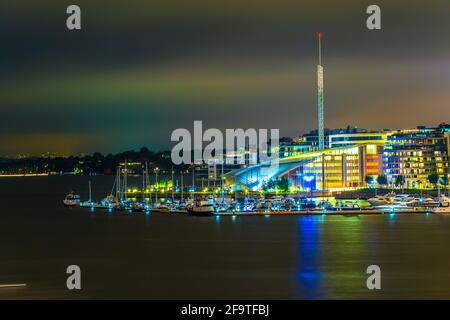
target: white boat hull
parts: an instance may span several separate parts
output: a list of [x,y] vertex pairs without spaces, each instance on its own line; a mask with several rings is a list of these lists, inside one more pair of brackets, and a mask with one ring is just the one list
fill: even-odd
[[64,207],[65,206],[72,207],[77,206],[81,203],[78,201],[67,200],[63,200]]
[[450,206],[445,206],[447,207],[436,207],[432,209],[433,213],[440,214],[450,214]]

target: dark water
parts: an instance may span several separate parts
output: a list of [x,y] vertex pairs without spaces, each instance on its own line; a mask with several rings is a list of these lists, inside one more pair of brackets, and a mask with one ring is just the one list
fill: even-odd
[[[27,283],[27,288],[13,289],[0,288],[0,298],[165,298],[252,299],[385,298],[450,298],[450,216],[425,215],[305,217],[237,217],[205,218],[163,214],[115,213],[63,208],[60,202],[69,189],[73,188],[86,197],[88,177],[63,177],[21,178],[0,178],[0,284]],[[370,292],[366,287],[366,267],[372,264],[378,264],[382,270],[382,290]],[[82,268],[82,291],[66,290],[66,267],[73,264]],[[111,188],[114,177],[96,177],[92,179],[95,197],[99,198]]]

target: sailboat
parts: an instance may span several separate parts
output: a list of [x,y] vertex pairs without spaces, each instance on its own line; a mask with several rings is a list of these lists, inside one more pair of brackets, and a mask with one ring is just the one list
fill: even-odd
[[[170,209],[170,212],[176,214],[186,214],[189,212],[187,211],[189,204],[185,201],[184,196],[184,184],[183,173],[181,173],[180,176],[181,183],[180,190],[181,197],[179,201],[173,201],[173,208]],[[173,190],[172,192],[172,196],[174,199]],[[177,181],[177,186],[178,184],[178,179]]]
[[[114,181],[113,186],[109,195],[101,201],[101,206],[106,209],[116,209],[116,210],[121,208],[120,197],[120,167],[116,167],[116,176]],[[114,196],[114,192],[115,190],[115,194]]]
[[93,202],[92,199],[92,188],[90,179],[88,183],[89,193],[89,199],[88,201],[80,202],[80,207],[90,207],[91,209],[98,208],[102,208],[101,204]]

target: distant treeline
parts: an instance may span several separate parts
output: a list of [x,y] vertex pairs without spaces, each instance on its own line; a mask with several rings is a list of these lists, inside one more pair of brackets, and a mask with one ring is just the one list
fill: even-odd
[[[116,154],[110,154],[104,155],[98,152],[96,152],[91,155],[46,158],[48,157],[34,157],[18,159],[0,158],[0,172],[4,174],[39,173],[63,173],[90,174],[114,174],[118,165],[125,162],[132,163],[148,163],[149,171],[157,168],[161,171],[171,171],[172,167],[175,171],[187,170],[189,166],[174,166],[171,160],[170,151],[156,152],[150,151],[148,148],[144,147],[137,151],[132,150]],[[139,171],[139,166],[131,165],[130,170]]]

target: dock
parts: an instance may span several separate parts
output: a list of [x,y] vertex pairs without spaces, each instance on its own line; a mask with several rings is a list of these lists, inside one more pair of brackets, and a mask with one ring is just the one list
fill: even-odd
[[248,212],[222,212],[216,213],[216,215],[223,216],[231,216],[235,215],[244,216],[258,216],[275,215],[273,216],[282,215],[287,215],[291,216],[296,215],[308,215],[312,216],[314,215],[318,216],[325,215],[370,215],[397,214],[411,214],[428,213],[432,211],[424,208],[419,209],[398,210],[392,211],[371,209],[351,210],[310,210],[288,211],[278,211],[264,212],[260,211]]

